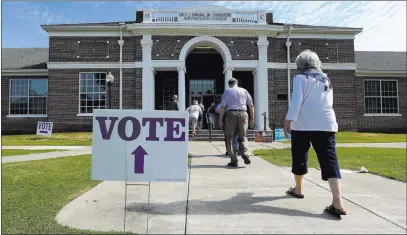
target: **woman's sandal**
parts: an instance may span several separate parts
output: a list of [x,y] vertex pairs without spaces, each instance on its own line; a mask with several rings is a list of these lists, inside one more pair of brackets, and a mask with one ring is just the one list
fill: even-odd
[[347,214],[346,211],[338,209],[332,204],[331,205],[326,207],[325,210],[326,211],[331,214],[339,218],[342,216],[340,215],[345,215]]
[[289,189],[286,193],[294,197],[302,199],[304,198],[304,195],[302,194],[298,194],[295,192],[295,188],[289,188]]

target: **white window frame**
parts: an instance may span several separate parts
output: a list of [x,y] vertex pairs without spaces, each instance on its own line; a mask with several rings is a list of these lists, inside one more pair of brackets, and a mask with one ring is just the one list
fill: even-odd
[[[399,101],[399,91],[398,80],[396,79],[364,79],[363,81],[363,85],[364,91],[363,89],[364,97],[364,101],[363,99],[364,105],[364,116],[401,116],[400,112]],[[397,98],[397,109],[398,113],[382,113],[382,99],[383,97],[386,98]],[[384,81],[389,81],[396,82],[397,92],[397,96],[386,96],[382,96],[382,82]],[[380,98],[380,111],[381,113],[366,113],[366,98],[376,98]],[[368,96],[366,97],[366,92],[365,81],[374,81],[379,82],[380,91],[380,95],[378,96]]]
[[[78,112],[77,116],[93,116],[93,112],[91,113],[81,113],[81,74],[97,74],[95,73],[101,74],[105,74],[105,79],[107,76],[107,72],[79,72],[79,76],[78,81],[79,79],[78,90]],[[105,94],[105,98],[106,96],[105,103],[105,107],[106,109],[107,96],[108,95],[106,90],[107,86],[107,82],[106,81]]]
[[[18,118],[25,118],[29,117],[34,118],[39,118],[48,117],[48,85],[49,79],[44,77],[37,77],[39,78],[33,77],[22,77],[20,78],[15,78],[9,79],[9,86],[8,105],[8,113],[7,117]],[[29,80],[28,89],[30,88],[30,81],[33,80],[46,80],[47,82],[46,86],[47,94],[45,97],[46,99],[46,108],[45,106],[46,113],[44,114],[11,114],[11,101],[10,103],[12,92],[12,81],[16,81],[15,80]],[[27,106],[29,110],[29,97],[30,99],[29,90],[28,92],[28,97],[27,95],[28,101]]]

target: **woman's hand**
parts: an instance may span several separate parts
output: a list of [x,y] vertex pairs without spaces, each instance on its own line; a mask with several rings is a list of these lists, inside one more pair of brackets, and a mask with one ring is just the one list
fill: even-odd
[[288,138],[289,136],[290,133],[291,135],[290,122],[292,121],[288,120],[284,120],[283,129],[285,137]]

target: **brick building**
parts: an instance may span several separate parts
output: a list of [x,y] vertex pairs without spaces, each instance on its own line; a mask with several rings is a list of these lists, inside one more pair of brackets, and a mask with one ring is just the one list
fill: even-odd
[[[311,49],[318,54],[322,62],[322,68],[332,81],[334,89],[334,105],[340,130],[395,132],[405,132],[407,119],[406,54],[402,52],[354,52],[354,38],[363,29],[275,23],[271,12],[214,10],[159,11],[149,10],[137,11],[135,21],[124,22],[50,25],[41,26],[49,34],[49,48],[2,49],[2,133],[35,132],[37,120],[54,121],[54,131],[91,131],[93,109],[108,108],[108,98],[111,94],[112,108],[159,110],[165,110],[173,94],[178,94],[180,108],[184,109],[194,100],[199,100],[207,107],[213,102],[218,102],[228,80],[233,76],[254,96],[256,129],[264,129],[263,113],[269,118],[270,124],[266,128],[281,127],[291,94],[292,77],[296,72],[295,58],[302,50]],[[110,71],[114,77],[111,92],[107,88],[106,77]]]

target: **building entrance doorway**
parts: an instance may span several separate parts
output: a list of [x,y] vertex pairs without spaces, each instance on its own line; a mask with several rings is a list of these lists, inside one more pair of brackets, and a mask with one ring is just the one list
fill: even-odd
[[219,95],[223,94],[224,88],[224,78],[225,76],[223,72],[224,62],[221,55],[213,48],[203,46],[199,46],[191,51],[188,55],[185,62],[186,64],[186,99],[190,106],[194,100],[198,100],[204,107],[204,113],[202,123],[202,128],[207,129],[208,127],[206,117],[206,112],[212,103],[217,103],[216,100]]

